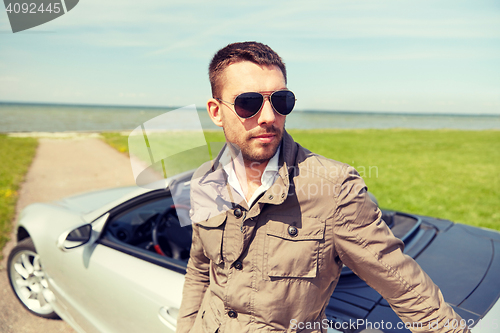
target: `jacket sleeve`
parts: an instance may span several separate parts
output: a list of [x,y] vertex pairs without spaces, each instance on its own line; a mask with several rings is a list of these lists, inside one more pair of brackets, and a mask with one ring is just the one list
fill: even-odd
[[186,333],[190,331],[194,324],[198,311],[200,308],[205,292],[209,284],[209,270],[210,260],[205,256],[201,242],[199,238],[199,227],[195,222],[193,225],[193,236],[190,257],[188,262],[183,291],[183,296],[177,320],[177,333]]
[[394,236],[389,228],[381,218],[381,213],[377,206],[369,198],[365,183],[354,168],[347,167],[344,178],[337,196],[337,207],[335,212],[334,237],[336,250],[341,260],[355,273],[369,285],[381,294],[404,323],[415,323],[411,329],[412,332],[455,333],[470,332],[466,329],[454,329],[445,323],[451,323],[455,319],[460,323],[461,318],[444,300],[440,290],[414,260],[403,253],[404,246],[403,242]]

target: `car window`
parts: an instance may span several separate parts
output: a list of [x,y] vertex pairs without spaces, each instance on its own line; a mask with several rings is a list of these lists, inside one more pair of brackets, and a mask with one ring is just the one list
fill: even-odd
[[170,258],[187,262],[191,244],[192,230],[191,226],[181,227],[178,216],[178,214],[184,214],[187,216],[189,208],[187,199],[182,203],[175,204],[171,196],[167,195],[153,195],[149,194],[142,198],[136,198],[135,202],[125,204],[112,214],[103,234],[103,239],[122,245],[126,245],[135,249],[140,253],[145,251],[157,256]]

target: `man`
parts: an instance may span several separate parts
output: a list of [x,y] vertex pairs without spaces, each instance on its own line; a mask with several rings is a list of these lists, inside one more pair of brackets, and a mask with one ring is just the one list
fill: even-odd
[[280,57],[266,45],[254,42],[230,44],[216,53],[209,68],[213,97],[207,103],[207,110],[213,122],[223,128],[227,144],[216,159],[198,169],[191,183],[193,240],[178,320],[177,332],[237,333],[242,332],[326,332],[324,310],[338,281],[343,263],[348,266],[386,299],[404,322],[423,323],[418,332],[463,332],[463,330],[444,327],[447,321],[460,318],[444,300],[438,288],[413,260],[402,253],[403,243],[392,235],[391,231],[381,219],[381,212],[368,196],[364,182],[352,167],[314,154],[294,142],[284,129],[286,116],[294,109],[295,97],[287,88],[285,67]]

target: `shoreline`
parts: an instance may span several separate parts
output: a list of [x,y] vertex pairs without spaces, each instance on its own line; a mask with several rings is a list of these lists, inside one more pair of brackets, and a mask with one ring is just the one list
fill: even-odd
[[[377,115],[400,116],[423,116],[440,117],[444,116],[455,117],[500,117],[500,112],[496,113],[450,113],[431,111],[424,111],[420,112],[410,111],[393,111],[371,110],[341,110],[331,109],[327,110],[311,109],[297,109],[293,112],[308,113],[323,113],[343,115]],[[0,101],[0,108],[4,106],[37,107],[45,107],[68,108],[75,109],[79,108],[96,109],[120,109],[129,110],[140,109],[144,111],[170,111],[183,108],[182,106],[129,105],[99,104],[82,104],[60,103],[28,102],[4,101]]]
[[[76,139],[79,138],[102,138],[102,133],[116,133],[127,137],[134,129],[129,130],[89,130],[75,131],[71,130],[67,131],[24,131],[0,132],[0,135],[5,135],[9,137],[17,137],[21,138],[25,137],[44,138]],[[411,132],[416,132],[420,131],[427,132],[500,132],[500,129],[465,129],[447,128],[425,129],[398,127],[392,128],[318,128],[312,129],[290,128],[286,128],[287,131],[296,132],[308,132],[310,131],[315,133],[322,132],[326,133],[345,132],[385,131],[396,132],[402,132],[406,131]],[[216,133],[223,132],[221,129],[204,129],[203,132]],[[173,130],[165,130],[165,132],[179,132],[188,131],[190,130],[175,129]]]

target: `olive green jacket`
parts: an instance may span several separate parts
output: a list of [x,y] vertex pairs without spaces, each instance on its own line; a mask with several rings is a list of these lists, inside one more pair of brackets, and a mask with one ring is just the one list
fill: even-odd
[[[177,332],[235,333],[250,332],[326,332],[325,308],[338,281],[343,263],[383,296],[404,322],[421,322],[423,329],[414,332],[428,332],[429,322],[438,322],[442,328],[447,320],[461,319],[444,300],[440,291],[414,260],[402,253],[404,244],[395,237],[382,219],[380,209],[369,199],[365,183],[353,167],[314,154],[300,146],[285,132],[282,143],[279,175],[272,186],[250,207],[229,185],[218,159],[199,168],[191,181],[191,195],[193,230],[193,240],[178,320]],[[431,332],[460,332],[464,331],[443,329]]]

